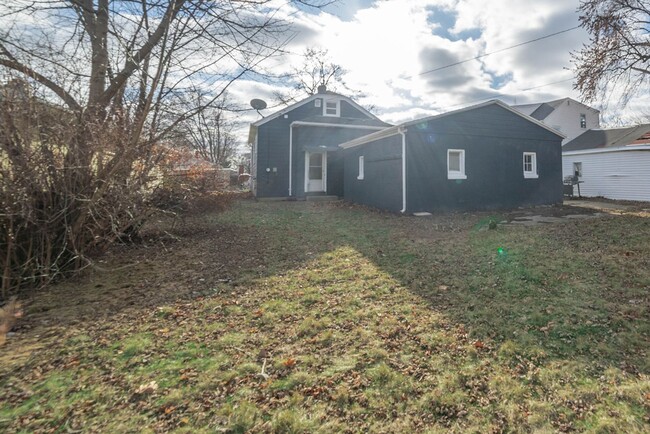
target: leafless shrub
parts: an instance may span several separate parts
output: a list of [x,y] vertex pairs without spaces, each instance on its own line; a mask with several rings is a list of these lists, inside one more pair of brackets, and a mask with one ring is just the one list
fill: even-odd
[[5,91],[0,101],[0,147],[2,151],[0,165],[0,243],[2,274],[2,299],[26,285],[41,285],[88,264],[88,254],[101,250],[114,241],[127,238],[135,233],[149,213],[145,200],[151,170],[162,154],[140,143],[126,151],[120,149],[129,138],[129,128],[119,122],[103,124],[102,134],[93,135],[84,148],[90,165],[71,167],[65,164],[70,152],[69,142],[74,141],[78,126],[74,117],[67,111],[29,96],[17,96]]

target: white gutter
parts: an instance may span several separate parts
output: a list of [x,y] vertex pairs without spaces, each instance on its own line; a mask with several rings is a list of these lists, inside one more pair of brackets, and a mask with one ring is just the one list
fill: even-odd
[[347,125],[343,124],[323,123],[313,122],[295,121],[290,124],[289,151],[289,188],[288,190],[290,198],[292,195],[292,160],[293,148],[292,144],[293,136],[293,126],[304,126],[327,127],[349,128],[360,129],[382,130],[388,127],[369,126],[363,125]]
[[293,122],[290,126],[289,148],[289,187],[288,192],[290,198],[292,195],[292,153],[293,155],[292,146],[292,142]]
[[406,191],[406,134],[407,130],[402,127],[398,129],[399,134],[401,134],[402,138],[402,208],[400,211],[401,213],[405,213],[407,208]]
[[356,139],[354,139],[339,145],[340,148],[346,149],[362,145],[363,144],[389,137],[394,136],[399,134],[399,127],[395,126],[393,127],[385,127],[378,131]]
[[593,154],[606,153],[634,151],[650,151],[650,145],[627,145],[622,147],[598,148],[587,149],[583,150],[567,151],[563,151],[562,154],[564,156],[569,156],[580,155]]
[[312,122],[298,121],[294,121],[291,125],[309,126],[322,127],[333,127],[344,128],[363,129],[378,130],[382,130],[388,128],[387,126],[374,126],[360,125],[344,124],[326,123]]

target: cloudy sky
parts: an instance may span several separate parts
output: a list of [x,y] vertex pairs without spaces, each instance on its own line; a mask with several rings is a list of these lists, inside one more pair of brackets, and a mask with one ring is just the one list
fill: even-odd
[[[283,58],[270,60],[265,66],[276,75],[289,72],[292,65],[301,65],[301,54],[308,47],[328,49],[331,60],[347,69],[346,82],[350,88],[362,91],[366,96],[359,101],[363,106],[373,106],[375,114],[387,122],[396,123],[459,108],[497,97],[510,104],[547,101],[568,96],[579,100],[579,95],[573,89],[570,53],[588,41],[587,32],[579,28],[518,47],[501,51],[506,48],[578,26],[577,0],[340,0],[322,10],[283,5],[280,14],[293,23],[293,38],[286,49],[291,53]],[[244,105],[252,98],[262,98],[272,104],[274,91],[282,90],[282,86],[258,80],[241,80],[231,90],[231,96]],[[500,52],[456,66],[429,73],[427,71],[495,51]],[[625,114],[636,112],[642,104],[641,99],[632,100]],[[621,116],[611,100],[606,116]],[[246,119],[255,120],[258,114],[250,113]],[[602,109],[603,101],[591,104]]]

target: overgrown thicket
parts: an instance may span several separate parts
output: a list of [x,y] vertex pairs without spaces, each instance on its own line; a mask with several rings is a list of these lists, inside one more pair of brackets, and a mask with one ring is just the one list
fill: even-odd
[[[277,10],[288,5],[270,0],[45,0],[37,2],[16,0],[0,3],[0,83],[2,87],[0,122],[0,264],[2,268],[1,299],[26,285],[41,284],[89,264],[89,254],[117,240],[131,237],[149,214],[146,199],[151,170],[171,141],[193,118],[216,108],[233,82],[259,69],[262,61],[281,52],[290,24]],[[318,7],[330,3],[326,0],[293,0],[289,1]],[[202,99],[191,98],[199,92]]]
[[106,122],[84,141],[84,158],[89,164],[71,166],[73,148],[70,144],[76,140],[80,128],[94,129],[93,125],[80,125],[74,115],[59,107],[45,103],[29,94],[4,91],[0,103],[0,147],[2,151],[0,165],[0,245],[2,253],[2,299],[22,286],[44,284],[56,277],[81,268],[89,263],[87,256],[119,239],[127,239],[135,233],[150,211],[145,201],[147,183],[151,180],[150,171],[162,154],[140,141],[130,142],[128,136],[129,124],[117,122]]

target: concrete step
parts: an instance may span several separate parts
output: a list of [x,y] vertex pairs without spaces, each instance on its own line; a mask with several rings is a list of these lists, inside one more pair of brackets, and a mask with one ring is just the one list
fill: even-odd
[[308,195],[310,196],[306,196],[306,200],[309,201],[315,201],[322,202],[335,201],[339,200],[339,196],[329,195]]

